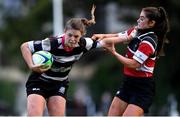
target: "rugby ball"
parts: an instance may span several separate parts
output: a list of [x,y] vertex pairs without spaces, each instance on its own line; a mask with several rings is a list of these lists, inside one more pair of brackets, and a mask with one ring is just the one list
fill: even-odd
[[38,51],[34,53],[33,52],[32,59],[33,63],[36,65],[44,65],[42,67],[43,69],[50,68],[52,65],[53,61],[53,57],[51,53],[46,51]]

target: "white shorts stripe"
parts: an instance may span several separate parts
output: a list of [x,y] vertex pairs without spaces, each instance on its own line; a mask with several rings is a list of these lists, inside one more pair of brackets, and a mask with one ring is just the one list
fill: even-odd
[[40,75],[44,77],[46,77],[44,78],[55,80],[59,81],[63,81],[67,79],[68,77],[69,76],[61,77],[54,77],[48,76],[44,73]]

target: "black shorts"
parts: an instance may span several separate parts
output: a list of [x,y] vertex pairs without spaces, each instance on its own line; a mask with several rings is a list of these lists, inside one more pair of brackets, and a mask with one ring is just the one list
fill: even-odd
[[39,74],[35,73],[34,73],[30,75],[28,81],[26,83],[26,88],[27,96],[31,94],[38,94],[42,96],[46,99],[47,99],[51,96],[56,96],[56,95],[64,97],[66,99],[67,94],[67,90],[69,86],[69,81],[67,80],[62,81],[58,81],[47,79],[45,79],[41,78]]
[[148,112],[153,100],[153,98],[155,94],[155,83],[154,78],[141,78],[125,76],[125,78],[123,80],[123,84],[119,91],[117,91],[116,96],[117,97],[121,99],[129,104],[133,104],[138,106],[142,108],[144,111],[144,113],[146,113]]

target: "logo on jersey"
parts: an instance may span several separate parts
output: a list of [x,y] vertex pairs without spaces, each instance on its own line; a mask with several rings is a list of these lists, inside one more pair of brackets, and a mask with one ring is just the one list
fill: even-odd
[[65,87],[61,87],[58,92],[63,93],[64,95],[65,91]]
[[120,91],[117,91],[116,94],[120,94]]
[[40,91],[40,88],[32,88],[32,91]]

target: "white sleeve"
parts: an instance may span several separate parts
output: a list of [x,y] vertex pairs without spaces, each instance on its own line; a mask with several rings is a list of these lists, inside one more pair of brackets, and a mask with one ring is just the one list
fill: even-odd
[[128,39],[128,35],[127,31],[122,31],[124,32],[120,32],[118,33],[118,37],[119,37],[125,40],[126,42]]
[[85,48],[88,50],[95,48],[99,48],[103,47],[104,44],[102,40],[101,41],[97,41],[90,39],[92,38],[86,37],[84,38],[86,42]]
[[47,51],[51,50],[51,43],[49,38],[47,38],[43,40],[30,41],[28,42],[28,46],[32,53],[36,51],[37,50],[43,50]]
[[45,38],[47,39],[42,40],[42,49],[46,51],[52,50],[51,49],[51,43],[49,38]]
[[91,38],[87,37],[85,37],[86,43],[85,49],[86,48],[88,50],[90,50],[92,48],[93,44],[93,40]]
[[33,41],[29,41],[28,44],[28,46],[31,52],[33,53],[35,50],[34,51],[34,46]]
[[134,59],[140,63],[141,64],[143,64],[148,58],[148,56],[142,52],[138,50],[137,50],[134,55],[133,58]]

